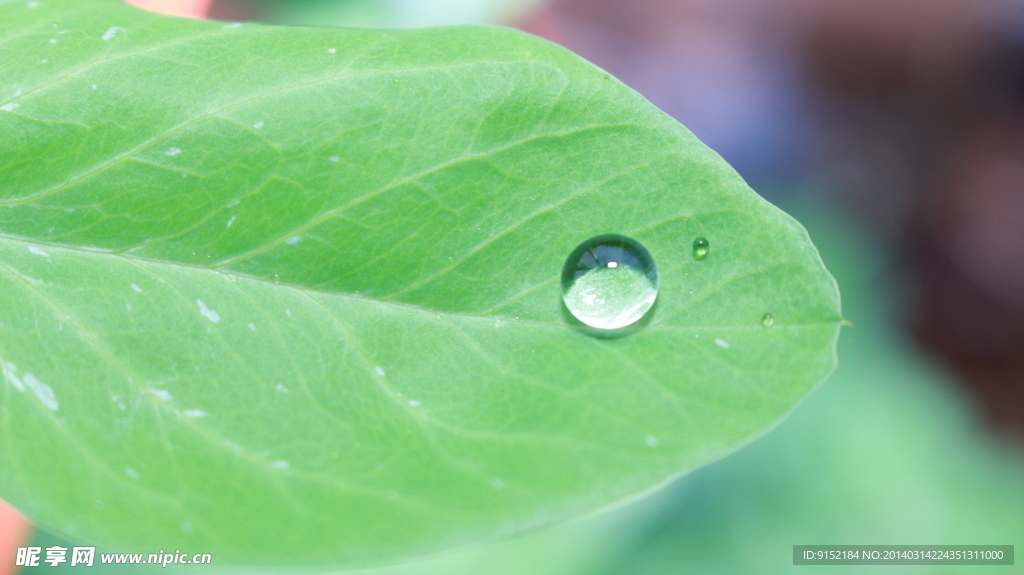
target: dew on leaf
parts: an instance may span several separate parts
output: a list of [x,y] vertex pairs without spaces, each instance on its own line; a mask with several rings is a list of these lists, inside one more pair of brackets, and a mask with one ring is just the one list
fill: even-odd
[[707,239],[700,237],[693,242],[693,255],[695,259],[702,260],[706,258],[709,252],[709,243]]
[[650,254],[640,243],[621,235],[602,235],[583,242],[567,258],[562,275],[563,300],[568,310],[579,320],[589,326],[601,329],[616,329],[630,325],[642,318],[654,304],[658,294],[658,276],[656,266]]
[[762,318],[761,325],[766,328],[770,328],[774,326],[775,321],[774,316],[770,313],[766,313]]

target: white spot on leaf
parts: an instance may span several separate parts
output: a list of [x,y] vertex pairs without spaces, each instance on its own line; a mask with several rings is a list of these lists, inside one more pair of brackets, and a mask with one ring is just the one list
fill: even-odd
[[236,216],[231,216],[228,220],[226,226],[226,227],[230,228],[233,223],[236,219]]
[[729,343],[721,339],[715,339],[714,342],[719,346],[723,348],[729,348]]
[[59,406],[54,393],[50,387],[36,378],[32,373],[26,372],[22,378],[24,383],[36,396],[44,406],[53,411],[57,411]]
[[34,246],[28,246],[29,252],[33,254],[38,255],[45,257],[49,257],[49,254],[45,251],[41,249]]
[[2,369],[4,377],[8,381],[20,392],[24,392],[25,390],[24,384],[16,374],[16,368],[14,364],[0,360],[0,369]]
[[4,111],[11,112],[18,108],[21,105],[17,103],[8,103],[1,106],[0,105],[0,110]]
[[186,410],[182,413],[187,417],[195,418],[204,417],[208,414],[202,410],[196,409],[189,409],[191,410]]
[[241,200],[236,200],[232,202],[227,204],[226,207],[229,208],[239,205],[241,202]]
[[138,481],[141,477],[139,473],[130,467],[126,467],[124,470],[125,475],[134,480]]
[[496,490],[501,490],[503,489],[505,485],[502,479],[498,478],[494,478],[491,483],[492,488]]
[[256,129],[262,128],[264,126],[264,122],[262,121],[258,121],[252,126]]
[[288,393],[289,391],[286,387],[281,384],[278,384],[275,389],[279,392],[284,393]]
[[130,284],[132,289],[137,292],[142,293],[143,291],[139,286],[133,283],[131,284]]
[[226,30],[240,28],[242,25],[242,23],[236,22],[234,23],[230,23],[223,26],[222,29]]
[[248,326],[248,328],[252,331],[257,331],[256,327],[253,323],[249,323]]
[[291,245],[294,245],[302,241],[302,236],[292,236],[287,239],[286,242],[287,243]]
[[112,39],[120,32],[126,30],[123,28],[115,26],[108,29],[100,38],[104,41],[108,41]]
[[181,153],[181,149],[180,149],[176,147],[171,147],[166,151],[164,153],[165,155],[170,156],[175,156]]
[[336,49],[334,48],[330,48],[326,51],[331,54],[335,54],[336,53]]
[[278,460],[280,461],[276,461],[272,464],[275,468],[282,469],[287,469],[290,467],[290,463],[288,461],[282,460]]
[[148,392],[158,398],[164,401],[171,401],[172,397],[170,393],[165,390],[149,389]]
[[220,315],[214,310],[208,308],[202,300],[197,299],[197,304],[200,311],[202,315],[212,322],[217,324],[220,320]]
[[375,371],[378,375],[382,377],[386,375],[386,374],[385,370],[381,367],[376,365],[375,370]]
[[415,400],[408,400],[408,405],[415,407],[421,406],[423,404],[419,401]]
[[340,161],[340,157],[338,156],[331,156],[329,159],[330,162],[335,163],[336,163]]
[[659,443],[657,438],[653,435],[647,435],[644,439],[645,444],[649,447],[656,447]]

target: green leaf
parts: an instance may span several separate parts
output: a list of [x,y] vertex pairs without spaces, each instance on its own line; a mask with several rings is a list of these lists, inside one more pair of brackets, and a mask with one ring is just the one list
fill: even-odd
[[[0,389],[0,494],[48,530],[115,550],[183,549],[212,553],[219,564],[336,566],[379,561],[521,530],[607,506],[733,451],[775,423],[832,370],[840,319],[838,291],[799,224],[755,195],[717,155],[630,89],[564,49],[515,31],[476,27],[392,31],[281,28],[174,19],[101,0],[38,0],[0,3],[0,354],[5,382]],[[642,326],[621,337],[599,339],[575,324],[561,302],[559,279],[565,258],[584,239],[609,232],[640,240],[658,263],[660,293]],[[695,260],[691,246],[698,235],[711,241],[708,258]],[[775,327],[760,326],[766,312],[774,314]]]
[[[803,566],[795,571],[791,554],[793,544],[905,544],[956,545],[1024,542],[1024,449],[1007,442],[997,443],[977,418],[973,407],[937,365],[917,355],[893,321],[891,281],[883,273],[892,266],[883,253],[867,250],[863,236],[849,232],[841,219],[812,212],[803,218],[842,288],[845,315],[855,324],[840,341],[842,364],[832,378],[772,433],[739,453],[687,477],[653,497],[585,521],[577,521],[494,543],[450,551],[428,559],[376,569],[358,571],[358,575],[671,575],[682,573],[862,575],[866,573],[909,573],[907,567]],[[930,565],[917,570],[931,574],[999,574],[1019,572],[1019,566]]]

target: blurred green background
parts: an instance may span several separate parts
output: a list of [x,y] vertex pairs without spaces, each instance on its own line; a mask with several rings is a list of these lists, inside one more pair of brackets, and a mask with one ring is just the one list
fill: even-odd
[[[802,220],[840,284],[849,327],[841,334],[839,371],[773,431],[726,459],[681,479],[653,495],[571,523],[398,566],[357,571],[365,575],[461,574],[540,575],[847,573],[1024,573],[1020,557],[1015,566],[820,567],[791,565],[793,544],[1012,544],[1024,552],[1024,86],[1024,17],[1019,3],[996,0],[638,0],[212,0],[211,18],[311,25],[401,27],[473,22],[513,25],[562,44],[610,71],[684,124],[733,164],[757,191]],[[146,572],[155,567],[96,567],[89,572]],[[32,545],[49,546],[58,540],[37,531]]]

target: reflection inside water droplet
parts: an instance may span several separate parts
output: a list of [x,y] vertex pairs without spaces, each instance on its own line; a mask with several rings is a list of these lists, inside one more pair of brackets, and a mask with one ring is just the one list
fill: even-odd
[[763,327],[768,328],[773,327],[775,321],[773,315],[769,313],[765,313],[763,317],[761,322]]
[[658,293],[658,276],[654,261],[649,252],[639,243],[622,235],[602,235],[583,242],[570,255],[566,261],[562,275],[563,301],[570,312],[579,320],[589,326],[601,329],[615,329],[627,326],[642,318],[654,304]]
[[693,242],[693,254],[696,259],[701,260],[707,257],[709,250],[709,243],[707,239],[700,237]]

